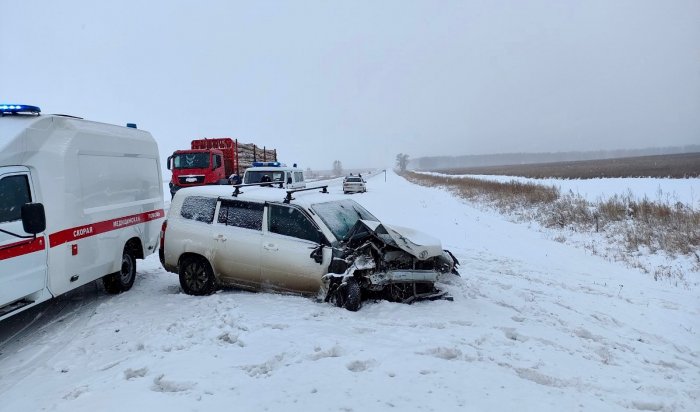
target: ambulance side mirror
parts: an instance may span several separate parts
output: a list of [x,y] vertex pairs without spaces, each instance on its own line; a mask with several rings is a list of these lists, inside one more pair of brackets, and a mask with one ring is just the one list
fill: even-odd
[[35,235],[42,232],[46,229],[46,220],[44,206],[40,203],[25,203],[21,209],[21,216],[24,232]]

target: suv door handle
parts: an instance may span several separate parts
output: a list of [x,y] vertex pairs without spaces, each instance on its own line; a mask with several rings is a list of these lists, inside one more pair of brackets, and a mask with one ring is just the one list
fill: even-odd
[[219,235],[214,235],[214,240],[225,241],[228,239],[222,234],[217,234]]
[[275,244],[270,243],[266,243],[262,246],[267,250],[273,251],[277,251],[278,249]]

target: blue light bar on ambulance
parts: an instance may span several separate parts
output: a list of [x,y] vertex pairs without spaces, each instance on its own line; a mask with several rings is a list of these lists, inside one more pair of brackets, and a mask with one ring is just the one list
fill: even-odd
[[0,114],[13,113],[11,114],[20,113],[26,113],[39,114],[41,111],[39,107],[35,106],[26,105],[10,104],[0,104]]
[[253,162],[252,166],[255,167],[280,167],[283,165],[279,162]]

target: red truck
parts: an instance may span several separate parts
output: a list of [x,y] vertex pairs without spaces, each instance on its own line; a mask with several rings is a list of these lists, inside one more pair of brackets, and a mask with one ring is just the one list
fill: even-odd
[[169,185],[172,197],[180,189],[184,187],[219,184],[229,184],[229,177],[233,175],[242,176],[243,172],[255,161],[277,161],[276,150],[260,148],[254,144],[239,144],[237,140],[229,138],[212,138],[192,140],[190,150],[177,150],[168,159],[167,163],[168,169],[172,171],[172,177]]

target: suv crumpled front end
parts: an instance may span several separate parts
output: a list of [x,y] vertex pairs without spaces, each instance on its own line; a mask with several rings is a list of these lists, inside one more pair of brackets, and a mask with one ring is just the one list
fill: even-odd
[[450,273],[458,275],[456,267],[460,264],[451,252],[442,249],[440,241],[423,233],[410,229],[368,220],[358,220],[341,243],[340,247],[334,249],[334,257],[329,269],[329,274],[324,277],[326,294],[324,299],[353,310],[347,304],[348,300],[355,302],[349,294],[350,289],[361,290],[361,300],[370,299],[384,299],[394,302],[411,303],[420,300],[451,299],[446,293],[436,288],[435,284],[441,275]]

